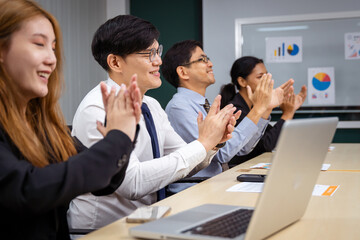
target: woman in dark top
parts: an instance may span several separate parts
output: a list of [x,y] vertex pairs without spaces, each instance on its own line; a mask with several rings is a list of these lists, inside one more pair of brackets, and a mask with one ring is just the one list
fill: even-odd
[[[262,60],[251,56],[246,56],[238,59],[234,62],[230,72],[231,78],[231,83],[223,86],[220,93],[222,97],[221,102],[221,107],[227,104],[232,103],[237,109],[242,111],[240,118],[237,121],[237,125],[248,114],[252,106],[252,104],[248,96],[246,86],[250,86],[251,90],[254,91],[262,75],[268,72]],[[282,103],[279,105],[283,113],[281,117],[274,126],[268,125],[262,137],[251,152],[247,155],[241,156],[236,156],[228,163],[232,166],[243,162],[259,155],[263,153],[272,151],[275,147],[283,124],[285,120],[292,119],[296,110],[302,105],[306,98],[306,87],[303,85],[299,94],[295,95],[291,86],[294,81],[291,79],[278,88],[288,89]],[[272,110],[273,109],[269,109],[269,116]]]
[[88,192],[101,195],[112,193],[122,182],[132,149],[136,131],[136,124],[139,120],[141,111],[139,105],[140,94],[135,78],[127,92],[123,89],[115,97],[115,89],[108,93],[106,87],[102,86],[103,97],[107,112],[107,127],[97,124],[105,138],[89,149],[84,149],[80,143],[73,140],[66,125],[58,103],[63,82],[62,71],[62,51],[60,30],[56,19],[32,1],[22,0],[0,0],[0,210],[1,214],[0,229],[2,239],[69,239],[66,217],[67,204],[75,197]]

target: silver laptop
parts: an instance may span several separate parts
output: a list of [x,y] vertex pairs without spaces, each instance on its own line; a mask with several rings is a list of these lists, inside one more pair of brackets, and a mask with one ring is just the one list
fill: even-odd
[[[157,239],[244,239],[248,240],[263,239],[300,219],[303,215],[310,199],[324,160],[336,129],[338,118],[319,118],[290,120],[284,123],[272,160],[272,164],[265,182],[263,190],[256,204],[256,208],[215,204],[205,204],[168,217],[134,227],[130,229],[130,235],[135,237]],[[221,223],[222,219],[227,219],[236,215],[245,216],[245,222],[239,226],[235,225],[242,221],[238,219],[225,226],[235,226],[235,235],[229,228],[216,236],[212,233],[206,233],[207,229],[213,229]]]

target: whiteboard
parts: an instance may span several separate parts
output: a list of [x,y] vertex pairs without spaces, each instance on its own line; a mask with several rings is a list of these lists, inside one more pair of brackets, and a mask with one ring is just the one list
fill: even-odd
[[[275,85],[279,86],[290,78],[295,80],[294,89],[299,90],[303,84],[308,85],[308,68],[334,67],[335,77],[335,103],[327,106],[330,109],[343,109],[343,111],[359,111],[360,107],[360,59],[350,60],[345,60],[345,33],[360,32],[360,12],[355,12],[343,12],[273,17],[238,19],[235,20],[235,44],[236,58],[249,55],[258,57],[263,59],[268,71],[272,73],[275,81]],[[302,61],[293,63],[274,63],[266,62],[266,53],[265,40],[270,37],[297,37],[302,36]],[[306,100],[303,107],[312,107]]]

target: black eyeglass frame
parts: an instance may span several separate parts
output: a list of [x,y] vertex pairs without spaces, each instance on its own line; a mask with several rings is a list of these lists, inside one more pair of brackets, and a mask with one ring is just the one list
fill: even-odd
[[196,60],[192,61],[188,63],[183,64],[180,66],[188,66],[194,63],[201,62],[201,61],[205,63],[209,63],[207,62],[211,59],[207,56],[202,56],[202,57]]
[[152,47],[149,51],[145,52],[140,52],[135,54],[145,55],[149,55],[149,58],[150,62],[153,62],[154,58],[155,60],[156,54],[160,56],[161,58],[163,50],[163,46],[161,43],[158,48],[159,49],[153,48]]

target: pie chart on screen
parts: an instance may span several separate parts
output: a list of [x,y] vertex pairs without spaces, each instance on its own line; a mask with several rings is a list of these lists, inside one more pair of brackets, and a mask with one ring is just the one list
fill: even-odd
[[325,90],[330,86],[331,82],[331,80],[328,74],[321,72],[315,75],[312,80],[312,83],[315,89],[321,91]]
[[292,56],[294,56],[298,54],[299,52],[299,48],[297,44],[292,44],[294,45],[289,45],[287,49],[287,52]]

